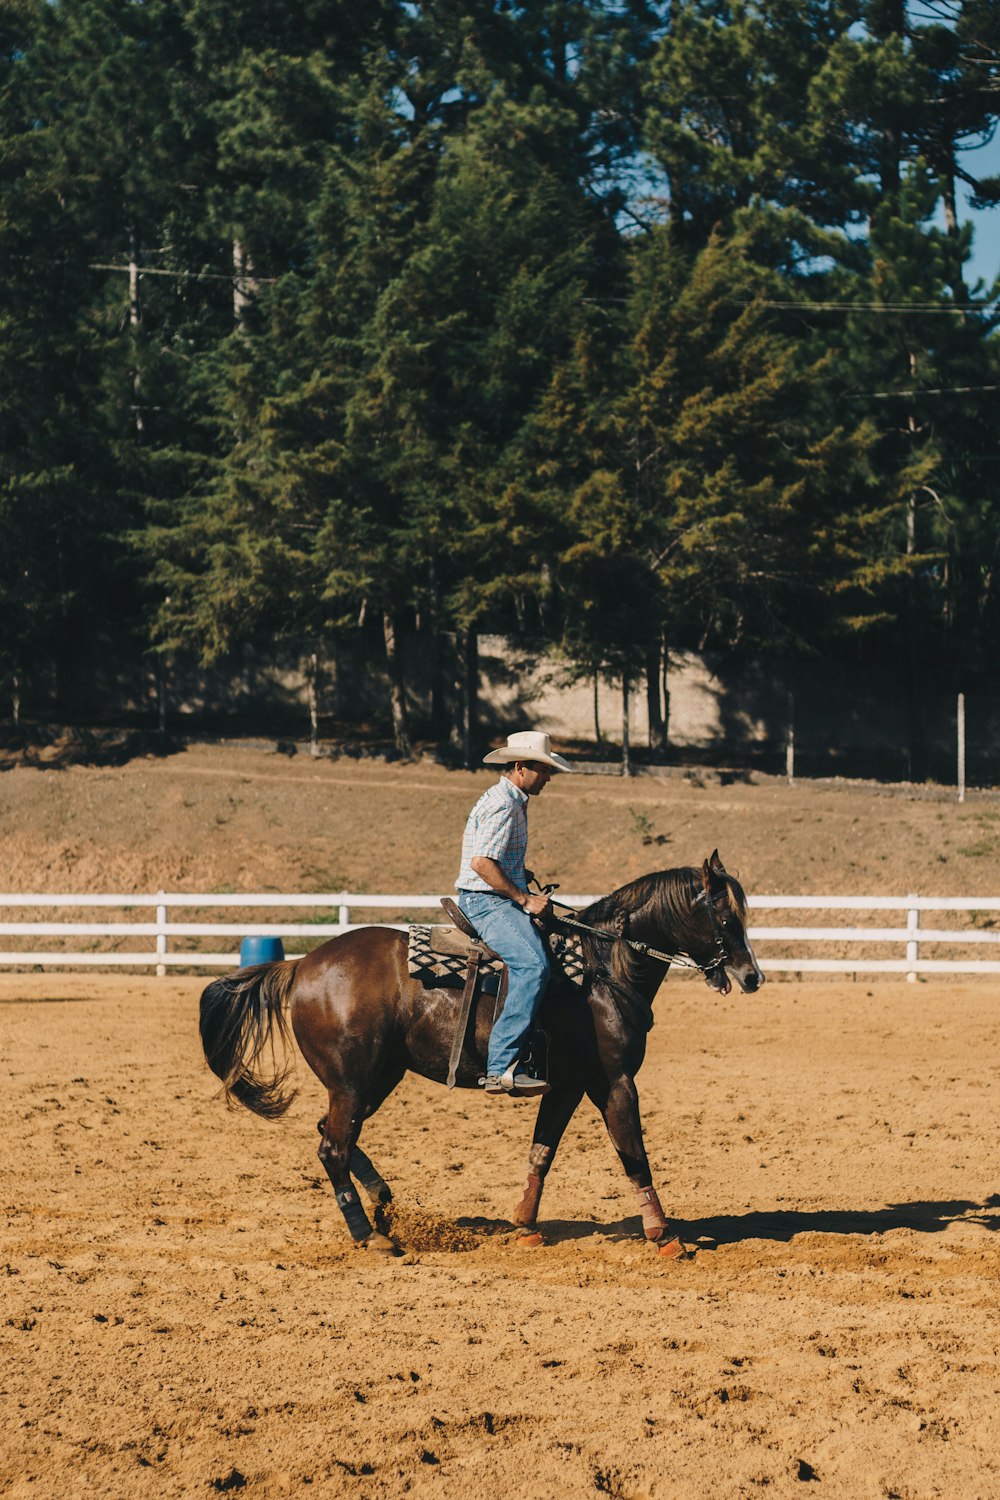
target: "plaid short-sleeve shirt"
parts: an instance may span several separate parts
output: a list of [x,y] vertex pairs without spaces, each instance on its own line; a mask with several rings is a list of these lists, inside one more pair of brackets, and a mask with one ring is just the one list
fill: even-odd
[[471,891],[491,891],[492,887],[473,870],[471,860],[476,856],[494,859],[506,877],[519,889],[526,890],[525,860],[527,848],[527,794],[513,785],[508,777],[502,778],[482,795],[469,814],[463,838],[460,870],[455,889]]

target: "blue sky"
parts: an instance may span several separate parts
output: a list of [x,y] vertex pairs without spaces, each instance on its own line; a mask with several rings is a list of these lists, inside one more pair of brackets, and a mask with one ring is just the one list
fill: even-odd
[[[974,227],[973,253],[967,272],[967,281],[971,284],[979,276],[989,287],[1000,273],[1000,205],[989,210],[976,213],[969,209],[966,201],[964,217],[972,220]],[[973,173],[1000,172],[1000,132],[989,145],[976,151],[963,153],[961,159],[964,166]]]

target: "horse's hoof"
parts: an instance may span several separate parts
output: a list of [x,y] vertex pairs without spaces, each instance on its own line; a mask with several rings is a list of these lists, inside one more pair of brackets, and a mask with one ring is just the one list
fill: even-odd
[[380,1253],[397,1254],[397,1248],[390,1238],[376,1230],[364,1239],[355,1242],[355,1249],[373,1251]]
[[676,1236],[668,1241],[657,1244],[657,1252],[659,1256],[670,1259],[681,1258],[686,1258],[688,1253],[681,1240]]
[[539,1231],[526,1229],[517,1235],[515,1243],[518,1248],[535,1248],[544,1245],[544,1235]]

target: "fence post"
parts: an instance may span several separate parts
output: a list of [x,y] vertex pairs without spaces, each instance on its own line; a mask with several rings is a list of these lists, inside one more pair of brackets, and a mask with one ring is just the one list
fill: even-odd
[[965,800],[966,768],[965,702],[965,693],[959,693],[957,700],[957,769],[958,801],[963,804]]
[[166,965],[163,961],[167,951],[167,939],[166,926],[168,913],[166,905],[159,901],[165,894],[162,890],[157,892],[158,903],[156,907],[156,921],[158,930],[156,936],[156,952],[157,958],[156,973],[157,977],[164,977],[167,971]]
[[794,692],[788,691],[788,720],[786,750],[786,777],[789,787],[794,785],[795,737],[794,720]]
[[349,906],[345,903],[344,898],[345,893],[341,893],[341,899],[339,907],[339,912],[338,921],[341,932],[349,925],[350,917],[350,911]]
[[[920,914],[918,908],[910,908],[907,913],[907,928],[908,938],[906,946],[906,958],[908,963],[913,964],[919,961],[919,934]],[[915,970],[910,970],[906,976],[908,982],[915,982],[917,978]],[[915,899],[914,893],[910,893],[910,899]]]

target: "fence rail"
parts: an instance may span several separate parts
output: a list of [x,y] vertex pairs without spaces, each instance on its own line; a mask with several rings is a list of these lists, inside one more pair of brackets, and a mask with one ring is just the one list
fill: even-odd
[[[249,935],[315,939],[310,945],[362,924],[351,921],[352,912],[434,912],[440,907],[438,895],[338,893],[282,895],[271,893],[177,893],[161,891],[153,894],[0,894],[0,909],[154,911],[155,920],[114,921],[18,920],[0,921],[0,966],[44,967],[123,966],[154,968],[162,976],[171,968],[203,969],[238,965],[238,941],[224,952],[170,946],[175,939],[240,938]],[[921,927],[922,912],[1000,913],[1000,897],[860,896],[773,896],[750,896],[753,911],[906,912],[906,926],[751,926],[750,934],[765,972],[885,973],[904,974],[911,980],[922,974],[962,973],[983,975],[1000,973],[1000,959],[921,957],[921,947],[947,945],[978,947],[1000,945],[1000,929]],[[243,915],[241,921],[172,921],[172,911],[227,909],[247,912],[304,909],[322,916],[307,922],[258,920]],[[798,946],[833,944],[844,946],[893,945],[903,950],[898,957],[822,956]],[[54,936],[67,944],[87,939],[87,945],[46,951],[8,946],[6,940]],[[152,947],[120,952],[94,946],[96,940],[153,938]],[[592,896],[566,896],[566,903],[581,908],[599,898]],[[771,951],[771,944],[796,952]]]

